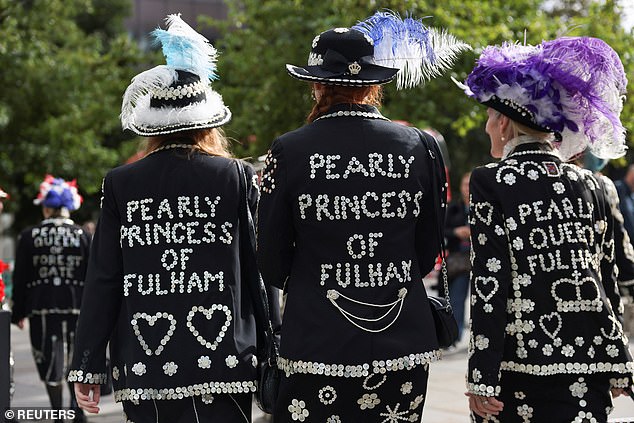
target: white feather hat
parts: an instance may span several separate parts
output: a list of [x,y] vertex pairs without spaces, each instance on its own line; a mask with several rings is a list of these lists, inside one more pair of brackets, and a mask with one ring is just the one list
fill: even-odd
[[231,111],[224,104],[221,96],[211,88],[210,82],[217,78],[215,71],[218,52],[205,37],[195,31],[177,15],[169,15],[166,19],[168,30],[157,29],[151,33],[161,45],[167,64],[154,67],[134,77],[124,94],[120,116],[123,129],[128,129],[140,136],[152,136],[173,133],[193,129],[218,127],[228,122],[231,118]]

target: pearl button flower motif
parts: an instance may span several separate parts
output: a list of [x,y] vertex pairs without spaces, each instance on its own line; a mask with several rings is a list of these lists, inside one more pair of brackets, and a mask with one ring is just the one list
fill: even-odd
[[238,363],[238,359],[237,358],[235,355],[229,355],[225,360],[226,366],[230,368],[234,368],[236,367]]
[[513,231],[517,229],[517,224],[514,218],[512,217],[510,217],[506,219],[506,227],[511,231]]
[[517,407],[517,412],[519,416],[523,418],[526,423],[530,422],[530,420],[529,419],[533,417],[533,408],[527,405],[528,404],[524,404],[522,405]]
[[514,393],[515,398],[521,400],[525,399],[526,397],[525,393],[521,391],[519,391]]
[[542,353],[546,356],[551,356],[554,350],[552,345],[550,344],[546,344],[542,349]]
[[302,422],[306,420],[309,415],[309,411],[305,408],[306,406],[305,402],[302,400],[293,399],[291,403],[292,404],[288,406],[288,410],[291,414],[292,420]]
[[325,405],[329,405],[333,403],[336,399],[337,397],[336,390],[331,386],[328,385],[319,390],[318,396],[320,401],[320,402],[324,404]]
[[120,375],[120,373],[118,367],[114,366],[112,370],[112,376],[114,380],[118,380]]
[[571,357],[573,356],[575,351],[573,346],[568,344],[562,347],[562,354],[567,357]]
[[615,345],[608,345],[606,348],[606,350],[607,354],[611,357],[615,357],[620,353]]
[[522,250],[523,248],[523,240],[520,238],[518,237],[513,240],[513,248],[516,250]]
[[146,373],[146,368],[145,364],[141,363],[142,362],[138,362],[132,366],[132,372],[138,376],[141,376]]
[[516,177],[514,174],[508,173],[510,174],[506,174],[503,178],[504,182],[509,185],[513,185],[516,181]]
[[530,179],[534,181],[538,179],[539,178],[539,174],[536,170],[532,169],[527,172],[526,176]]
[[168,362],[163,365],[163,370],[165,374],[169,376],[173,376],[177,372],[178,366],[173,362]]
[[489,271],[493,273],[494,273],[498,272],[501,268],[501,262],[499,259],[495,258],[491,258],[487,260],[486,266]]
[[577,382],[575,382],[568,388],[571,392],[573,397],[583,398],[583,397],[588,390],[587,384],[584,382],[584,378],[580,377]]
[[412,383],[408,381],[408,382],[403,383],[400,390],[403,395],[410,394],[412,390]]
[[206,369],[210,368],[211,362],[210,358],[207,356],[201,356],[198,360],[198,367],[203,368],[201,369]]
[[565,192],[565,188],[563,184],[561,182],[557,182],[553,184],[553,188],[557,194],[562,194]]
[[487,241],[487,236],[484,234],[482,233],[478,235],[478,241],[480,244],[481,245],[485,245],[485,244]]
[[327,418],[326,423],[341,423],[341,420],[339,416],[337,415],[331,415],[331,416]]
[[371,393],[373,394],[365,394],[360,398],[356,401],[359,405],[361,410],[370,409],[372,409],[381,402],[376,393]]
[[479,350],[483,350],[489,347],[489,339],[483,335],[477,335],[475,338],[475,345]]
[[481,379],[481,373],[478,369],[474,369],[472,372],[472,378],[474,382],[479,382]]

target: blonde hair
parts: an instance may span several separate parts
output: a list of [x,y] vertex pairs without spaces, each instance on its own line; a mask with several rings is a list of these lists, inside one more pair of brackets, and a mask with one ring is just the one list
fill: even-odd
[[[322,93],[318,101],[314,105],[310,113],[307,118],[307,122],[312,122],[318,117],[324,113],[334,105],[345,103],[359,103],[368,104],[373,106],[380,107],[382,99],[382,87],[378,85],[365,86],[359,87],[327,85],[323,85],[322,89]],[[317,83],[313,83],[311,87],[314,90]]]
[[505,135],[509,141],[522,135],[528,135],[532,136],[541,140],[545,140],[553,135],[552,133],[538,130],[531,128],[516,121],[496,110],[496,115],[499,119],[500,116],[505,116],[509,121],[509,125],[507,129],[507,133]]
[[161,135],[148,138],[144,153],[147,155],[159,148],[170,143],[177,143],[192,144],[190,154],[197,150],[210,155],[224,157],[228,158],[232,157],[229,147],[229,141],[222,128],[204,128],[202,129],[195,129],[178,132],[173,134]]

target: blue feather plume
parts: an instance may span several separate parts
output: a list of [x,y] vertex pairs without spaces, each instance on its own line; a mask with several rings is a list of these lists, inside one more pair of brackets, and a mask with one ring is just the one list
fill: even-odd
[[408,88],[416,86],[439,75],[444,71],[452,66],[455,59],[460,52],[471,49],[469,45],[442,31],[426,27],[421,20],[410,17],[403,19],[397,14],[391,11],[381,11],[376,13],[366,20],[352,27],[363,33],[373,41],[375,63],[382,66],[400,69],[397,75],[397,88]]
[[180,14],[171,14],[166,19],[168,30],[158,28],[152,32],[156,42],[161,44],[163,53],[166,58],[167,65],[173,68],[187,70],[214,81],[217,77],[216,73],[217,51],[206,38],[190,27],[180,16]]

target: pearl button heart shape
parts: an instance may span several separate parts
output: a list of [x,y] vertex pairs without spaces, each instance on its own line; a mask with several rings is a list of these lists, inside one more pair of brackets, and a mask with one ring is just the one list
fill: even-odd
[[[187,326],[200,344],[211,350],[216,350],[219,344],[223,339],[232,320],[232,314],[228,306],[221,304],[214,304],[209,308],[205,308],[201,306],[194,306],[187,315]],[[204,338],[192,322],[194,317],[198,313],[202,313],[210,321],[216,311],[220,311],[224,313],[225,319],[220,331],[213,342]]]
[[[149,315],[143,312],[138,312],[133,315],[131,322],[135,334],[142,348],[148,356],[155,355],[160,355],[168,341],[170,340],[176,327],[176,320],[173,315],[165,312],[158,312],[153,315]],[[167,332],[160,341],[160,345],[154,350],[150,348],[141,333],[138,323],[139,318],[146,321],[150,327],[154,326],[159,319],[164,319],[169,322],[170,326]]]
[[[539,324],[541,328],[547,336],[554,340],[557,336],[558,332],[561,330],[562,324],[562,319],[559,313],[555,312],[546,315],[542,315],[539,319]],[[554,330],[550,330],[550,329],[546,327],[546,324],[553,326],[554,321],[558,325]],[[547,321],[545,325],[544,321]]]
[[492,277],[485,277],[479,276],[475,278],[474,285],[477,294],[484,302],[488,302],[499,289],[499,284],[496,278]]

